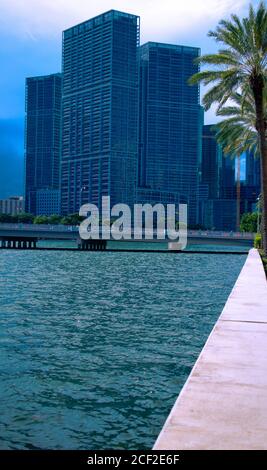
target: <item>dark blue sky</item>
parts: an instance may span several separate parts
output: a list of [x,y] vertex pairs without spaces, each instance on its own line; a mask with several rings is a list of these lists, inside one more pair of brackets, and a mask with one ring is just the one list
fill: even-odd
[[[203,53],[211,52],[216,50],[216,45],[206,35],[208,30],[215,27],[219,19],[233,11],[240,13],[244,13],[249,2],[245,0],[206,0],[202,3],[198,0],[191,0],[187,2],[183,0],[152,0],[114,0],[100,0],[94,5],[88,0],[24,0],[1,0],[0,7],[0,61],[1,65],[0,84],[0,198],[23,194],[24,140],[24,111],[25,77],[53,73],[61,70],[61,38],[62,30],[112,8],[137,14],[141,16],[141,43],[150,40],[189,45],[201,47]],[[206,124],[214,121],[214,113],[212,109],[205,117]]]
[[25,77],[27,76],[47,74],[56,71],[60,71],[61,65],[61,47],[60,40],[50,40],[46,37],[35,42],[29,38],[13,39],[6,34],[1,36],[0,45],[0,63],[3,65],[0,80],[0,192],[0,198],[3,198],[18,194],[23,194],[24,143],[25,93]]

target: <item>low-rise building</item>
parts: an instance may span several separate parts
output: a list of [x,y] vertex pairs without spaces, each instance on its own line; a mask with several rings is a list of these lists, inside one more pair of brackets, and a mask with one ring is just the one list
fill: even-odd
[[16,215],[20,214],[24,212],[24,198],[21,196],[13,196],[6,199],[0,200],[0,213],[3,214]]

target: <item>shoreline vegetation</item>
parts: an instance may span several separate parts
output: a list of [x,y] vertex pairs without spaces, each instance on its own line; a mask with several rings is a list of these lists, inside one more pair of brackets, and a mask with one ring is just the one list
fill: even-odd
[[267,280],[267,258],[262,249],[258,250],[262,261],[265,272],[266,278]]

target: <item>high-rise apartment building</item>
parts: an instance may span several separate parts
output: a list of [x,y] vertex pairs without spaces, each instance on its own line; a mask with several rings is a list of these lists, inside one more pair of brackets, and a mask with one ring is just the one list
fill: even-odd
[[220,198],[225,199],[236,199],[236,159],[228,155],[223,154],[222,163],[220,174]]
[[212,199],[219,198],[220,194],[220,182],[222,167],[222,162],[223,154],[221,146],[216,142],[214,127],[213,125],[203,125],[202,144],[202,151],[201,174],[201,182],[208,185],[208,198]]
[[132,205],[135,200],[136,177],[138,146],[138,73],[139,17],[112,10],[64,31],[63,36],[63,92],[62,115],[61,205],[63,214],[78,212],[81,205],[90,202],[100,206],[102,195],[110,195],[112,205],[120,202]]
[[198,215],[198,184],[201,156],[202,112],[199,102],[199,86],[189,86],[188,79],[200,69],[195,60],[201,51],[197,48],[150,42],[140,47],[140,103],[139,136],[138,189],[137,198],[139,202],[185,203],[189,204],[189,223],[192,225],[196,224]]
[[215,125],[203,125],[202,146],[201,179],[201,185],[207,187],[207,191],[200,201],[200,224],[209,229],[220,230],[236,230],[237,212],[236,187],[235,174],[235,159],[228,156],[224,155],[222,148],[216,141]]
[[25,209],[27,213],[37,214],[37,192],[44,189],[59,190],[60,178],[60,135],[61,113],[61,91],[62,79],[60,73],[45,76],[31,77],[26,79],[26,121],[25,144]]
[[261,179],[260,162],[260,158],[252,152],[246,152],[245,159],[245,175],[244,179],[241,184],[241,213],[257,211],[256,204],[261,192]]
[[260,191],[261,182],[261,178],[260,161],[259,155],[254,155],[254,153],[250,151],[246,152],[246,164],[245,181],[247,186],[255,187],[256,188]]
[[205,201],[204,208],[203,226],[207,229],[219,231],[235,231],[237,227],[236,228],[237,212],[237,201],[234,199],[209,199]]

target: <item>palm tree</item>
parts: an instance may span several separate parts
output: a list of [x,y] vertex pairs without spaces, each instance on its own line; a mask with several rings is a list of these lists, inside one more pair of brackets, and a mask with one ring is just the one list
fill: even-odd
[[[244,99],[240,93],[236,93],[230,97],[231,105],[222,107],[221,109],[217,111],[217,115],[225,118],[214,126],[217,141],[223,147],[225,154],[234,157],[248,151],[254,153],[255,157],[259,157],[260,153],[259,146],[259,140],[256,128],[256,113],[254,99],[251,93]],[[266,97],[264,106],[267,112],[267,95]]]
[[201,82],[205,85],[212,85],[203,98],[203,105],[207,111],[213,103],[217,103],[217,115],[222,109],[237,92],[241,95],[241,111],[245,102],[252,96],[252,102],[255,108],[255,126],[258,138],[261,163],[261,176],[263,227],[263,246],[265,254],[267,254],[267,138],[266,134],[267,128],[265,97],[267,81],[267,10],[262,1],[256,10],[250,4],[248,17],[241,19],[236,15],[231,15],[231,20],[221,20],[215,31],[209,32],[209,36],[214,38],[218,43],[223,45],[223,49],[219,50],[217,54],[205,55],[199,58],[199,62],[215,68],[195,74],[190,80],[191,85]]
[[236,183],[237,203],[237,213],[236,222],[237,230],[239,230],[240,222],[240,195],[241,191],[240,172],[240,162],[241,156],[245,151],[253,152],[255,157],[259,155],[259,143],[258,134],[256,130],[256,116],[254,99],[251,93],[244,99],[241,94],[235,93],[231,98],[231,105],[222,107],[217,114],[224,117],[225,119],[214,126],[218,143],[223,147],[224,153],[227,157],[237,158],[237,179]]

